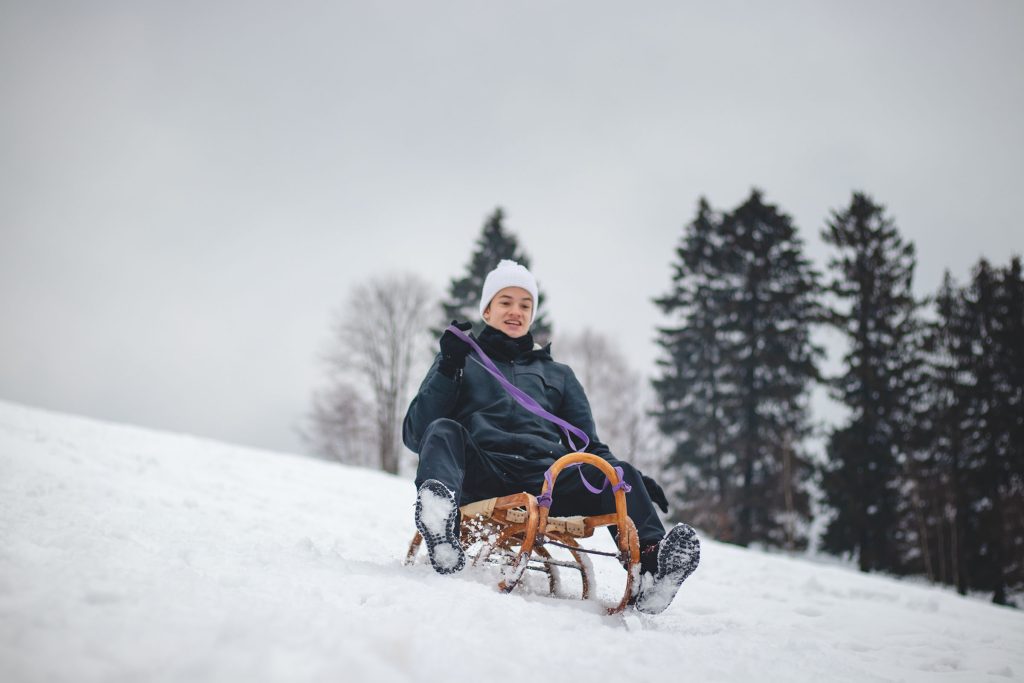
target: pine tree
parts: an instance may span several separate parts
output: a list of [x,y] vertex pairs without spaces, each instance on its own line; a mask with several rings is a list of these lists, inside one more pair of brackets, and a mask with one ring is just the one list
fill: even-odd
[[983,259],[973,270],[971,282],[962,289],[954,286],[948,274],[936,299],[937,319],[929,334],[927,410],[920,415],[920,450],[926,454],[928,486],[923,488],[930,502],[926,528],[935,541],[929,555],[934,579],[955,585],[961,594],[970,589],[992,591],[995,603],[1007,604],[1010,592],[1024,588],[1024,376],[1024,285],[1019,258],[1005,268],[995,268]]
[[803,245],[790,218],[762,200],[761,192],[754,190],[747,201],[724,218],[723,232],[734,243],[726,261],[736,286],[726,304],[725,328],[729,338],[727,363],[740,370],[735,390],[740,413],[734,445],[740,467],[737,541],[744,545],[757,540],[794,548],[805,541],[804,527],[809,514],[809,498],[806,488],[812,469],[801,447],[810,430],[807,400],[809,385],[819,377],[816,362],[823,352],[810,341],[811,326],[818,318],[819,276],[803,253]]
[[816,359],[820,352],[810,341],[810,327],[816,315],[817,276],[802,252],[803,246],[789,217],[764,202],[756,189],[742,206],[718,218],[702,200],[696,219],[687,229],[680,249],[671,292],[656,302],[678,325],[659,329],[659,342],[668,357],[661,360],[662,374],[654,383],[662,404],[658,417],[662,431],[676,441],[672,464],[683,474],[683,510],[712,524],[720,538],[742,544],[758,542],[797,548],[805,542],[809,502],[805,486],[812,472],[801,447],[809,429],[806,395],[809,383],[817,377]]
[[[496,267],[502,259],[511,259],[530,269],[530,259],[520,247],[517,238],[503,226],[505,214],[499,206],[484,224],[464,275],[449,282],[447,299],[442,302],[442,312],[440,324],[434,331],[437,337],[452,320],[473,322],[475,334],[483,330],[484,324],[479,315],[479,298],[487,274]],[[538,343],[543,343],[550,338],[551,330],[543,306],[545,295],[539,291],[537,306],[538,315],[531,325],[531,332]]]
[[833,432],[828,445],[828,460],[822,481],[825,497],[835,513],[824,535],[823,547],[833,553],[855,552],[861,570],[898,570],[905,550],[902,544],[917,542],[917,529],[902,518],[914,512],[902,504],[913,463],[908,456],[918,358],[916,351],[921,333],[917,315],[919,304],[911,294],[915,255],[913,244],[904,241],[882,207],[863,194],[855,193],[848,209],[834,212],[821,238],[837,252],[828,262],[832,277],[825,287],[835,300],[827,315],[829,322],[846,336],[850,346],[845,358],[846,372],[831,381],[835,396],[852,411],[849,423]]
[[983,259],[974,270],[971,284],[965,291],[971,341],[961,366],[970,379],[964,391],[968,432],[964,450],[967,468],[973,484],[971,503],[969,557],[972,587],[992,590],[995,603],[1008,604],[1008,587],[1022,584],[1021,556],[1024,551],[1020,514],[1024,493],[1020,434],[1024,391],[1021,381],[1021,332],[1024,327],[1019,259],[1014,259],[1008,269],[997,269]]
[[1009,590],[1018,593],[1024,590],[1024,276],[1021,259],[1018,255],[1011,259],[1009,266],[1003,270],[1002,321],[1000,328],[999,343],[1003,353],[1004,389],[1000,422],[1004,435],[1004,477],[1001,483],[1003,488],[1006,549],[1006,559],[1003,571]]
[[652,382],[661,407],[655,412],[661,432],[675,437],[675,445],[666,467],[680,474],[667,479],[669,493],[678,502],[675,506],[678,515],[718,538],[731,539],[735,536],[735,497],[731,483],[735,460],[728,448],[726,425],[732,413],[719,386],[729,382],[728,370],[721,361],[723,340],[719,334],[723,292],[721,254],[723,247],[720,231],[721,218],[714,214],[706,199],[700,198],[695,220],[686,227],[681,245],[677,249],[671,291],[654,301],[662,311],[680,321],[682,325],[658,328],[658,342],[667,356],[657,361],[662,376]]
[[926,327],[924,350],[924,381],[914,423],[913,453],[918,465],[917,487],[922,509],[922,532],[926,548],[922,553],[923,569],[930,579],[955,586],[960,594],[966,594],[969,584],[967,519],[970,515],[970,484],[964,464],[964,444],[968,437],[964,398],[966,387],[961,367],[964,357],[969,355],[972,342],[964,327],[967,316],[964,294],[947,271],[934,301],[935,317]]

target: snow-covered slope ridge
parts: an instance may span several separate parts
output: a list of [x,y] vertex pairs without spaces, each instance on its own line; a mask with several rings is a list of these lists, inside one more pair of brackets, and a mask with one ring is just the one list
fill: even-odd
[[[437,576],[426,563],[404,568],[400,563],[412,532],[413,487],[409,481],[319,461],[76,418],[0,403],[0,680],[5,681],[461,681],[566,675],[585,681],[967,681],[1006,680],[1024,676],[1024,614],[930,587],[859,574],[848,569],[749,551],[704,540],[703,563],[666,613],[657,617],[604,617],[598,604],[544,597],[537,588],[503,596],[494,589],[494,568],[471,568],[454,577]],[[597,559],[600,598],[612,602],[622,588],[622,570],[611,560]]]

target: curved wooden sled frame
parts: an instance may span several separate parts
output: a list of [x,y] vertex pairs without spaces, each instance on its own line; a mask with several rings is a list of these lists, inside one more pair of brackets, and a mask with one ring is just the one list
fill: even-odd
[[[626,568],[626,584],[622,599],[616,606],[606,608],[609,614],[620,613],[630,603],[635,575],[634,568],[639,565],[639,545],[636,527],[628,515],[624,491],[618,489],[619,475],[606,460],[592,454],[577,452],[560,457],[549,469],[551,482],[556,482],[560,473],[567,467],[582,463],[598,467],[613,486],[616,512],[605,515],[549,519],[548,509],[539,505],[535,496],[525,492],[462,506],[461,542],[465,549],[479,541],[482,547],[471,559],[474,566],[486,561],[496,550],[512,558],[497,587],[504,592],[511,592],[518,584],[528,568],[546,572],[549,578],[549,594],[556,594],[555,566],[567,567],[580,571],[582,583],[582,599],[588,599],[594,582],[590,563],[584,560],[577,539],[590,537],[598,527],[617,526],[618,559]],[[543,545],[548,538],[567,546],[573,561],[555,560]],[[406,565],[414,563],[422,541],[421,535],[417,531],[410,545],[405,560]],[[476,531],[481,528],[491,535],[484,537]],[[540,495],[547,492],[548,486],[546,481]]]

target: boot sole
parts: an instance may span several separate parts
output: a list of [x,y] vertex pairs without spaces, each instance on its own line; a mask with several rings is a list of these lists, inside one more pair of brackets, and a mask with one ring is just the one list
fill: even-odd
[[682,583],[694,572],[700,562],[700,543],[695,531],[687,525],[679,524],[671,530],[663,541],[658,557],[658,570],[654,577],[643,582],[635,606],[638,611],[648,614],[659,614],[668,608]]
[[459,538],[457,530],[459,513],[456,502],[450,491],[442,484],[434,480],[429,480],[420,487],[417,495],[416,512],[416,527],[426,543],[429,558],[432,566],[440,574],[448,574],[457,572],[464,568],[466,559]]

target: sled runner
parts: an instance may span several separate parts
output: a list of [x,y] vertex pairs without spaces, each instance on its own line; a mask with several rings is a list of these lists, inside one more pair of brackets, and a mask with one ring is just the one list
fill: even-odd
[[[581,580],[581,599],[589,599],[594,582],[593,571],[587,554],[615,556],[626,569],[625,588],[621,602],[606,609],[610,615],[623,611],[633,595],[633,586],[639,571],[640,553],[636,527],[627,513],[624,482],[619,471],[601,457],[578,451],[561,457],[548,470],[539,497],[526,492],[476,502],[461,507],[461,542],[472,565],[499,563],[504,565],[503,576],[497,587],[504,592],[512,592],[529,569],[547,574],[549,595],[558,595],[560,591],[559,568],[579,571]],[[558,475],[567,467],[576,467],[585,464],[597,467],[607,478],[614,492],[616,513],[595,516],[553,517],[548,515]],[[617,553],[606,553],[582,548],[578,541],[593,535],[595,529],[605,526],[617,526]],[[418,531],[409,546],[405,564],[414,564],[423,539]],[[556,546],[567,550],[572,560],[556,559],[547,546]]]

